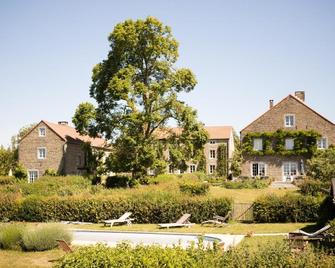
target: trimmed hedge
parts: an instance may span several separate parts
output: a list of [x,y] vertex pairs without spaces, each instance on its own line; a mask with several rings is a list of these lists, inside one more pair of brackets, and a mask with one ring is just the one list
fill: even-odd
[[246,179],[235,181],[227,181],[222,183],[222,186],[228,189],[261,189],[269,187],[270,181],[265,179],[260,179],[254,178],[256,179]]
[[311,179],[306,179],[298,184],[297,186],[300,188],[300,192],[304,195],[310,195],[315,196],[329,194],[330,190],[330,182],[325,182],[317,180]]
[[195,196],[200,195],[206,195],[209,191],[209,185],[208,183],[196,182],[184,182],[179,185],[180,192],[188,194]]
[[320,199],[310,196],[306,196],[294,194],[287,194],[284,196],[268,195],[258,199],[254,202],[253,215],[256,222],[270,223],[281,222],[314,222],[318,220],[319,215],[319,211],[321,203]]
[[29,197],[20,202],[13,203],[13,201],[3,202],[0,208],[0,219],[4,217],[13,220],[39,222],[63,220],[75,221],[96,222],[107,219],[117,218],[126,211],[131,211],[137,223],[161,223],[174,221],[180,217],[183,213],[188,213],[192,214],[191,221],[199,223],[211,217],[216,214],[221,215],[225,215],[231,209],[232,205],[231,199],[225,198],[215,198],[210,199],[197,197],[187,198],[176,197],[166,194],[145,194],[125,199],[108,197],[99,198],[95,197],[90,198],[84,197]]

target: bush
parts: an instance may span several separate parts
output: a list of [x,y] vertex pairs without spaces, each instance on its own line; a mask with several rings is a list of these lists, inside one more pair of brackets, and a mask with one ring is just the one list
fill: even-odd
[[327,194],[329,194],[330,190],[330,182],[324,182],[317,180],[309,179],[305,179],[297,185],[300,188],[300,192],[304,195],[308,195],[317,196]]
[[208,183],[192,182],[184,182],[179,185],[180,192],[188,194],[195,196],[198,195],[206,195],[209,191],[209,185]]
[[23,233],[22,238],[23,246],[25,250],[32,251],[42,251],[52,249],[57,246],[56,239],[64,240],[69,243],[72,241],[72,235],[66,227],[59,224],[44,224],[33,228],[29,228]]
[[17,250],[21,248],[22,238],[23,227],[16,224],[2,224],[4,225],[0,225],[0,248],[4,249],[8,249]]
[[27,171],[23,166],[19,164],[14,170],[13,174],[15,178],[22,180],[27,179],[28,175]]
[[321,252],[315,251],[309,248],[303,252],[296,253],[292,252],[287,242],[281,241],[274,243],[268,243],[251,248],[246,246],[242,246],[226,251],[222,251],[216,245],[212,248],[197,247],[191,246],[185,249],[178,246],[171,248],[162,248],[158,246],[147,246],[141,245],[134,248],[127,244],[123,243],[114,248],[109,247],[100,244],[95,246],[81,247],[73,253],[65,255],[57,265],[58,268],[67,267],[97,267],[101,268],[106,267],[195,267],[193,268],[239,267],[243,268],[250,267],[303,267],[308,268],[321,267],[330,268],[335,266],[335,257]]
[[49,168],[45,170],[44,176],[58,176],[58,173],[54,170]]
[[102,197],[87,198],[87,196],[67,197],[41,197],[33,196],[26,198],[21,202],[14,205],[7,203],[8,209],[4,210],[0,208],[0,218],[3,218],[2,211],[11,220],[40,222],[66,220],[73,221],[98,222],[105,219],[117,218],[126,211],[133,212],[133,216],[138,223],[161,223],[174,221],[180,217],[183,213],[190,213],[192,222],[199,223],[215,215],[226,215],[233,205],[231,199],[225,198],[182,197],[178,197],[172,194],[155,192],[132,196],[127,198],[121,197]]
[[258,198],[254,203],[253,212],[254,220],[257,222],[275,223],[276,222],[316,222],[319,216],[320,203],[321,203],[319,199],[311,196],[305,196],[297,194],[286,194],[285,196],[269,195]]
[[246,179],[234,181],[227,181],[222,183],[222,186],[228,189],[260,189],[269,187],[270,181],[265,179],[260,179],[256,178],[254,179]]
[[9,185],[14,184],[16,180],[15,181],[15,177],[11,176],[0,176],[0,185]]
[[122,176],[118,175],[116,176],[111,176],[106,179],[106,183],[105,184],[106,188],[120,188],[133,187],[137,185],[136,181],[130,177],[128,176]]
[[11,220],[16,220],[19,214],[19,210],[20,204],[18,200],[17,199],[17,195],[13,194],[8,194],[4,195],[0,195],[0,221],[6,221],[4,222]]

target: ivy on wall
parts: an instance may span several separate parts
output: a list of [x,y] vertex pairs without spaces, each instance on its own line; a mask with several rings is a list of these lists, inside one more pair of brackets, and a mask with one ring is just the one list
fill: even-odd
[[227,154],[228,155],[227,149],[227,145],[224,143],[219,145],[217,155],[218,159],[217,160],[217,166],[216,171],[219,176],[227,176],[228,164]]
[[[315,152],[317,148],[317,141],[321,136],[320,134],[312,130],[304,131],[285,131],[281,129],[274,132],[259,132],[249,133],[244,136],[242,140],[242,147],[243,153],[250,155],[257,155],[261,156],[266,155],[281,155],[285,156],[296,155],[302,155],[307,157],[311,157]],[[263,143],[263,150],[258,151],[254,150],[253,145],[253,140],[257,138],[262,139]],[[292,150],[285,149],[285,139],[290,138],[294,139],[294,146]]]

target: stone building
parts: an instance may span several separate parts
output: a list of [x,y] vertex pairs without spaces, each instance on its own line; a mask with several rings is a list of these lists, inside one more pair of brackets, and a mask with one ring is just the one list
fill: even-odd
[[[269,110],[255,120],[243,129],[240,133],[243,148],[249,148],[247,142],[250,142],[249,150],[244,150],[243,157],[242,172],[241,176],[246,177],[269,177],[279,181],[291,181],[296,177],[305,174],[306,168],[306,160],[311,156],[310,151],[313,147],[319,149],[325,149],[330,145],[335,143],[335,125],[310,107],[305,102],[305,91],[296,91],[294,95],[289,95],[278,103],[274,105],[273,99],[269,103]],[[314,137],[315,141],[313,141],[313,131],[321,135]]]
[[106,140],[99,138],[92,138],[80,135],[75,129],[69,126],[67,122],[62,121],[57,124],[52,123],[42,120],[22,138],[19,144],[19,163],[23,165],[28,171],[28,181],[32,182],[44,174],[47,169],[51,169],[60,174],[66,175],[73,174],[86,174],[86,155],[81,146],[85,142],[90,142],[93,148],[102,149],[106,149]]

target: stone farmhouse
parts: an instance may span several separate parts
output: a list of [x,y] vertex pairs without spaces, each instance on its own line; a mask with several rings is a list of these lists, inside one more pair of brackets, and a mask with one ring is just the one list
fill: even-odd
[[68,175],[69,174],[86,174],[86,155],[81,146],[85,142],[90,142],[93,148],[102,149],[106,150],[106,143],[104,139],[100,138],[92,138],[80,135],[75,129],[69,126],[67,122],[62,121],[57,124],[52,123],[42,120],[22,138],[19,144],[19,162],[28,170],[28,181],[32,182],[44,174],[47,169],[51,169],[60,174]]
[[255,120],[243,129],[240,133],[243,151],[242,177],[267,177],[275,179],[277,181],[291,181],[295,178],[305,174],[306,168],[306,160],[311,156],[311,152],[316,148],[320,150],[327,148],[330,144],[335,144],[335,125],[310,107],[305,102],[305,91],[296,91],[294,95],[289,95],[285,98],[275,105],[272,99],[269,103],[269,110]]

